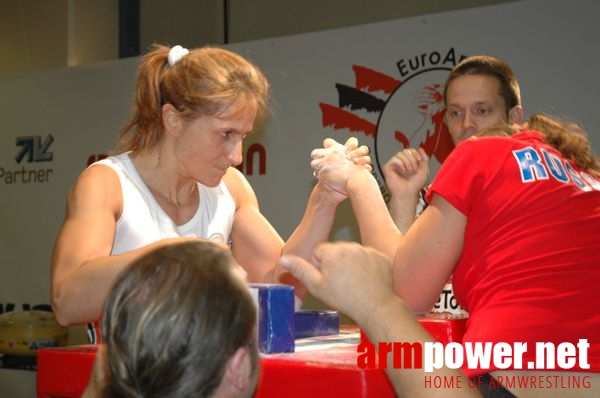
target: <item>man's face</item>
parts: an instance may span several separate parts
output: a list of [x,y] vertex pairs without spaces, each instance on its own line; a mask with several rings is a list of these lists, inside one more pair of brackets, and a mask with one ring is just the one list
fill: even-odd
[[503,98],[500,94],[500,83],[496,78],[486,75],[464,75],[456,78],[450,82],[446,92],[446,123],[450,134],[455,144],[457,144],[484,129],[495,125],[508,122],[508,112]]

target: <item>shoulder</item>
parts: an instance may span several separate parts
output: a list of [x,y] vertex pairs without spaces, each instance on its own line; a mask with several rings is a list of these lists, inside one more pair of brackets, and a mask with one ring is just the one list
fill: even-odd
[[246,178],[239,170],[234,167],[229,167],[229,168],[223,178],[223,180],[227,186],[231,190],[235,190],[238,188],[245,188],[245,186],[250,186]]
[[457,144],[456,148],[465,148],[462,150],[469,150],[487,148],[498,148],[511,147],[539,142],[544,142],[543,134],[536,131],[522,131],[512,135],[494,136],[473,136]]
[[122,201],[121,184],[120,179],[116,171],[112,168],[102,163],[96,163],[84,169],[77,179],[69,195],[69,200],[72,201],[94,203],[103,203],[112,206],[117,205]]
[[94,165],[87,168],[80,174],[68,195],[67,202],[67,212],[70,217],[87,217],[109,213],[117,219],[121,212],[123,200],[119,178],[114,170],[104,165]]
[[119,184],[119,177],[115,167],[109,162],[100,161],[93,164],[86,168],[80,175],[77,181],[78,184],[81,183],[85,184],[89,183],[101,185],[103,187],[115,184]]
[[230,192],[238,206],[242,203],[249,201],[256,201],[256,197],[254,192],[251,186],[245,176],[237,169],[233,167],[230,167],[223,178],[223,180],[227,188]]
[[125,188],[123,184],[127,185],[126,181],[136,181],[139,177],[134,165],[128,153],[122,153],[110,156],[101,160],[95,162],[88,167],[81,175],[85,177],[89,176],[92,180],[106,188],[112,187],[117,188]]
[[471,137],[457,144],[455,148],[451,153],[449,157],[456,158],[472,157],[477,158],[487,158],[491,155],[495,156],[502,152],[506,152],[522,143],[521,141],[509,136],[485,136],[483,137]]
[[465,148],[464,150],[475,148],[481,148],[492,147],[496,145],[503,145],[503,143],[507,143],[511,138],[507,136],[473,136],[457,144],[456,148]]

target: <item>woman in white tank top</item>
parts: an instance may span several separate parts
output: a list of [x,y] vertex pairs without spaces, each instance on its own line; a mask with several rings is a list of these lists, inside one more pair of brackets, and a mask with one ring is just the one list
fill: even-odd
[[[51,297],[53,309],[61,325],[85,324],[98,319],[110,288],[122,270],[136,258],[153,248],[191,239],[207,239],[229,246],[236,261],[245,271],[249,282],[292,283],[296,288],[296,294],[300,301],[306,294],[305,288],[275,263],[283,252],[308,257],[313,246],[327,239],[336,207],[346,197],[319,183],[313,189],[302,221],[286,243],[260,212],[256,196],[243,174],[234,167],[242,163],[242,140],[263,122],[268,112],[269,84],[260,70],[242,57],[228,50],[206,47],[189,51],[178,46],[172,48],[156,45],[144,58],[139,69],[133,117],[121,132],[118,154],[93,164],[81,173],[68,196],[66,217],[57,237],[52,259]],[[330,142],[329,150],[346,151],[348,159],[371,168],[367,148],[350,139],[345,146]]]

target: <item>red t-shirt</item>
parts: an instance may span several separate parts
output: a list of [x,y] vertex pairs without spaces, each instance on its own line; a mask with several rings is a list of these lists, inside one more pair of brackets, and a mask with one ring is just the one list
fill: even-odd
[[[543,136],[537,132],[522,132],[509,137],[485,137],[466,140],[458,145],[441,167],[427,195],[428,202],[434,193],[440,195],[467,217],[463,251],[453,275],[454,290],[458,301],[470,314],[464,342],[516,343],[527,343],[527,351],[523,354],[521,370],[536,362],[536,343],[571,343],[576,347],[580,339],[586,339],[590,346],[587,350],[588,370],[581,351],[577,351],[576,365],[570,370],[555,364],[554,370],[600,372],[600,304],[596,301],[600,294],[600,181],[583,172],[572,162],[565,160],[557,150],[543,143]],[[463,369],[469,375],[485,373],[498,368],[492,362],[489,369],[469,369],[466,363]],[[508,369],[516,368],[514,362]]]

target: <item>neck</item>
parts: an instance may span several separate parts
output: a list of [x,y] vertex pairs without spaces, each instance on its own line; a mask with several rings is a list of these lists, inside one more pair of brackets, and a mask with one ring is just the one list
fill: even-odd
[[169,162],[165,162],[158,152],[145,155],[138,155],[132,157],[132,161],[136,168],[144,183],[155,197],[161,201],[165,201],[171,205],[178,207],[186,204],[193,200],[197,194],[197,185],[196,181],[190,178],[182,176]]

